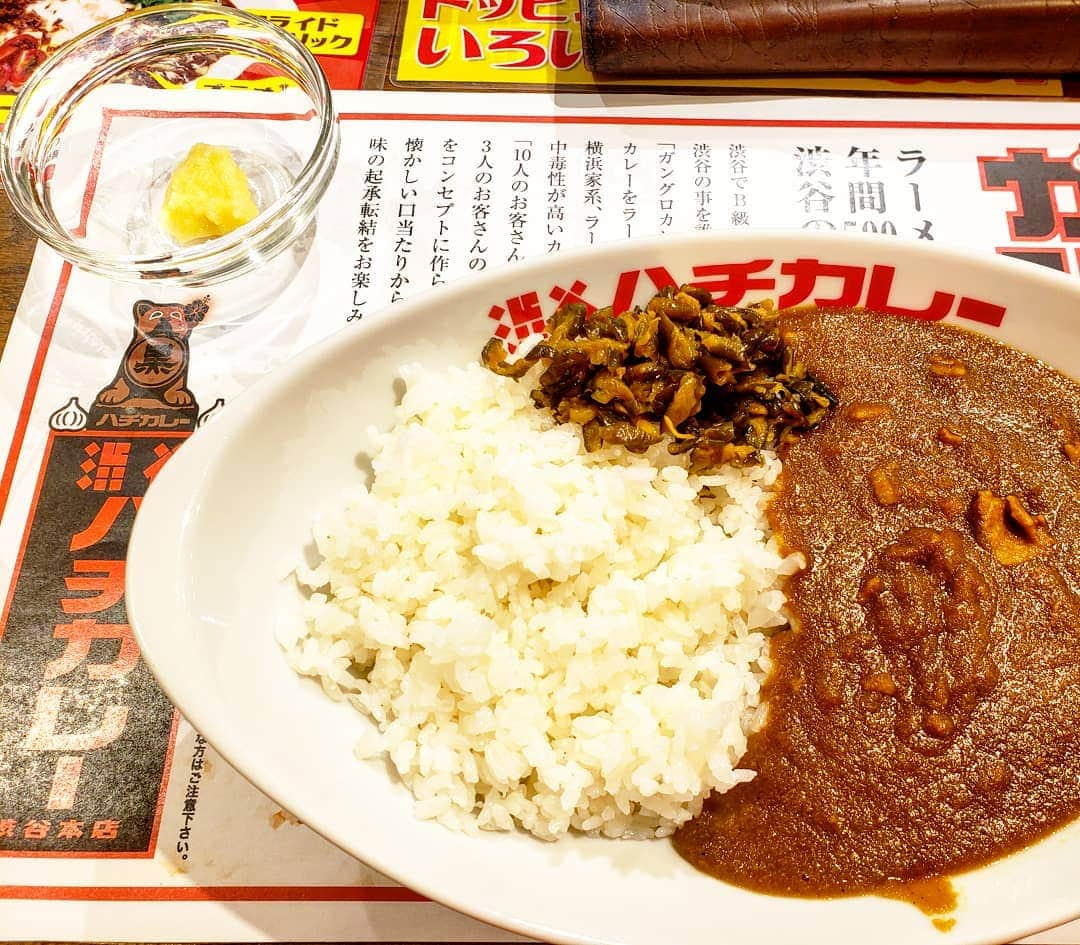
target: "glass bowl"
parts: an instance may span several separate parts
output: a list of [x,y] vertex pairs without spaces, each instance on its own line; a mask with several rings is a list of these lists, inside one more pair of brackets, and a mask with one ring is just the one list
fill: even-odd
[[[204,3],[173,3],[141,9],[99,25],[66,44],[33,73],[15,100],[0,139],[0,176],[15,210],[42,240],[77,267],[123,282],[154,280],[189,286],[211,285],[260,269],[309,230],[338,161],[339,135],[330,89],[320,67],[300,42],[269,21],[234,8]],[[220,236],[185,245],[172,240],[161,223],[161,207],[169,180],[196,141],[227,148],[247,178],[259,213],[248,223]]]

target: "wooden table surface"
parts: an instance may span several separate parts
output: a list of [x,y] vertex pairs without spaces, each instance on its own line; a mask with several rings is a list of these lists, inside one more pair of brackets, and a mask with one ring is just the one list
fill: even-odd
[[34,244],[33,236],[17,217],[5,195],[0,200],[0,352],[3,351],[31,260]]

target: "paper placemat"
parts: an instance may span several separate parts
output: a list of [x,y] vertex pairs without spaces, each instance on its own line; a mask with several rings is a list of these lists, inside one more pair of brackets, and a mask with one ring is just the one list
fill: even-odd
[[[338,851],[246,783],[173,711],[137,655],[123,609],[123,560],[129,526],[148,482],[192,431],[290,353],[431,286],[533,257],[594,243],[693,230],[775,227],[857,231],[960,245],[1080,275],[1080,104],[798,98],[730,99],[341,92],[342,159],[297,276],[258,314],[229,315],[228,291],[186,292],[113,285],[71,268],[43,247],[38,250],[0,367],[0,440],[10,445],[0,482],[0,573],[8,589],[0,641],[3,693],[0,716],[0,930],[11,939],[194,941],[505,941],[511,936],[428,902]],[[198,405],[180,411],[163,401],[144,405],[132,420],[113,410],[118,367],[131,354],[138,299],[185,307],[206,294],[210,313],[190,336],[181,367]],[[252,92],[154,92],[128,89],[101,133],[99,166],[88,166],[87,186],[130,155],[124,144],[164,121],[193,121],[227,138],[229,125],[274,109],[273,96]],[[488,313],[511,333],[552,312],[558,300],[587,288],[566,284]],[[158,95],[183,96],[200,118],[162,117],[153,107]],[[1026,941],[1072,945],[1080,942],[1079,921]]]

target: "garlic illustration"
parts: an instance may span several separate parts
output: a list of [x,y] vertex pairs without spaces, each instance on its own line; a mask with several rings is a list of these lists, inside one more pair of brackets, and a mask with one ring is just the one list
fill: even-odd
[[65,405],[51,415],[49,419],[50,428],[55,431],[68,432],[81,430],[85,427],[88,419],[88,413],[80,404],[77,397],[73,395]]

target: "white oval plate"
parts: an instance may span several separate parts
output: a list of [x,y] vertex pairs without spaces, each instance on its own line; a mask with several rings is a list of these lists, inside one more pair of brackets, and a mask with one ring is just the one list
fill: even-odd
[[[126,603],[144,657],[175,705],[224,757],[264,792],[338,846],[416,891],[487,922],[551,942],[685,945],[903,943],[1001,943],[1080,915],[1080,821],[1006,860],[957,878],[960,901],[954,929],[943,936],[911,905],[874,897],[808,901],[759,895],[720,883],[686,866],[666,841],[623,842],[573,837],[549,845],[518,834],[461,835],[413,816],[410,797],[379,762],[356,762],[351,751],[366,722],[350,708],[330,702],[316,685],[291,673],[275,641],[275,627],[295,617],[299,599],[288,573],[308,543],[313,517],[363,474],[357,457],[369,447],[365,428],[390,424],[396,371],[406,360],[435,365],[474,359],[495,327],[553,312],[560,290],[576,292],[599,307],[618,299],[643,303],[655,292],[652,278],[705,283],[729,303],[779,296],[786,302],[835,299],[932,311],[1021,347],[1066,371],[1080,373],[1080,287],[1036,266],[960,253],[893,238],[777,232],[710,234],[610,246],[548,258],[446,287],[372,317],[298,356],[258,384],[185,444],[158,475],[141,506],[129,547]],[[829,267],[816,283],[794,275],[819,264]]]

